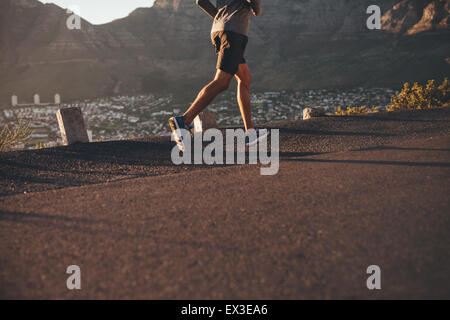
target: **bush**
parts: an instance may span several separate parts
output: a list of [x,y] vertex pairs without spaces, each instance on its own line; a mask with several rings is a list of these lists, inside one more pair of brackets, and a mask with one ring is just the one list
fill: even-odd
[[341,115],[339,116],[348,115],[352,115],[363,114],[373,112],[377,112],[377,108],[373,106],[371,110],[365,107],[366,106],[356,107],[348,107],[344,110],[340,105],[335,113],[335,115]]
[[404,84],[402,91],[398,95],[391,98],[391,105],[387,107],[386,111],[409,110],[415,110],[435,108],[448,105],[450,94],[450,86],[449,80],[447,77],[438,88],[435,86],[435,80],[429,80],[424,88],[416,82],[411,86],[408,82]]
[[14,127],[11,131],[8,125],[4,126],[0,133],[0,152],[8,151],[9,150],[19,143],[25,142],[30,139],[31,132],[28,122],[24,122],[21,118],[18,123]]
[[38,142],[35,146],[35,149],[38,150],[44,149],[45,147],[45,146],[41,141],[39,144]]

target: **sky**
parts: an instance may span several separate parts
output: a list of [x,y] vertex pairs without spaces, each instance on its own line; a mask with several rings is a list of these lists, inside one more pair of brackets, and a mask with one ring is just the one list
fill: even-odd
[[71,6],[78,6],[80,9],[80,16],[86,20],[93,24],[101,24],[110,22],[116,19],[125,17],[135,9],[139,7],[151,7],[155,0],[39,0],[40,2],[47,3],[53,3],[65,9],[69,8]]

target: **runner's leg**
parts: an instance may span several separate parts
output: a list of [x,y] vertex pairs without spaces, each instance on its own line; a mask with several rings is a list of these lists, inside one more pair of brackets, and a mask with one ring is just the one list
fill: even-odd
[[246,131],[254,128],[252,120],[251,112],[250,91],[251,78],[251,74],[247,64],[240,64],[239,67],[238,72],[235,76],[238,82],[237,94],[237,98],[243,120],[245,127]]
[[190,125],[198,114],[200,114],[220,93],[227,90],[229,86],[230,82],[233,77],[233,75],[218,69],[215,76],[214,80],[204,87],[200,92],[194,102],[184,115],[186,125]]

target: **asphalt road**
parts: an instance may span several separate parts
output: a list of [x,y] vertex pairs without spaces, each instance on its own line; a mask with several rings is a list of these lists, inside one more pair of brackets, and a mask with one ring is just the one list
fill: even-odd
[[[161,152],[155,152],[160,158],[139,158],[150,153],[149,149],[170,150],[170,143],[163,139],[98,144],[1,155],[2,173],[8,180],[2,187],[4,195],[0,199],[0,298],[89,299],[109,298],[178,299],[305,299],[450,298],[450,209],[449,194],[450,160],[450,112],[446,110],[421,111],[360,117],[334,118],[276,124],[281,128],[281,161],[279,174],[272,176],[260,176],[259,166],[197,167],[173,167]],[[66,267],[74,264],[80,266],[82,275],[82,291],[69,291],[66,287]],[[68,179],[68,184],[53,185],[52,180],[71,174],[74,164],[79,165],[79,177],[84,176],[90,162],[96,166],[91,180]],[[379,265],[382,272],[382,290],[369,291],[366,286],[368,265]],[[119,172],[125,173],[113,181],[104,181]],[[23,194],[24,182],[29,193]],[[106,156],[117,156],[107,162]],[[36,163],[30,168],[33,156]],[[52,162],[41,159],[57,159]]]
[[[0,196],[78,186],[170,174],[215,169],[208,166],[174,166],[169,155],[174,144],[167,138],[150,138],[132,141],[120,141],[75,145],[67,147],[21,152],[0,153]],[[371,147],[387,144],[403,143],[415,139],[446,135],[450,132],[450,108],[442,109],[392,113],[382,113],[369,116],[320,118],[308,121],[281,122],[269,126],[280,129],[280,146],[281,158],[286,159],[300,155],[345,151]]]

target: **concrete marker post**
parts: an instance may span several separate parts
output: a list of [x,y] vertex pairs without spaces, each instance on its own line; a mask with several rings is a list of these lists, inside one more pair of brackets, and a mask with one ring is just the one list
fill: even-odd
[[65,108],[57,110],[57,117],[62,139],[65,146],[80,142],[81,143],[89,143],[89,139],[86,128],[81,108],[77,107],[70,108]]
[[214,113],[210,112],[201,112],[194,120],[194,133],[202,133],[209,129],[213,129],[217,128],[217,122]]

